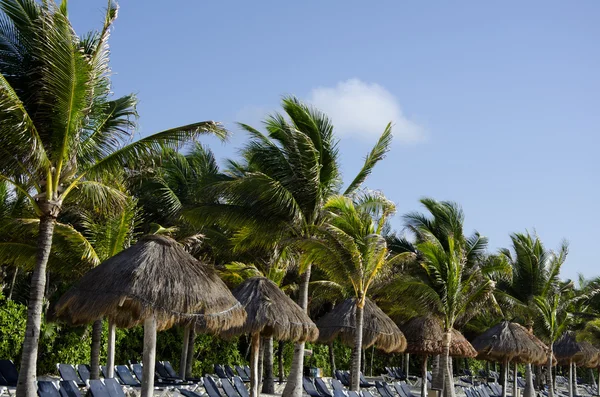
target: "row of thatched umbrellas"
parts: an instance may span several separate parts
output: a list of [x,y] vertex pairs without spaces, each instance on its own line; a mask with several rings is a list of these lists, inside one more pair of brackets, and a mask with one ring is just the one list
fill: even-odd
[[[251,396],[258,396],[258,356],[261,336],[273,337],[278,340],[311,341],[330,342],[338,336],[345,344],[353,345],[355,332],[355,299],[349,299],[339,304],[315,325],[304,311],[268,279],[259,276],[249,279],[231,292],[211,267],[200,262],[189,254],[176,242],[168,237],[155,235],[144,237],[136,244],[104,262],[84,275],[56,304],[56,315],[75,324],[87,324],[103,318],[109,320],[109,348],[107,364],[109,371],[114,367],[114,326],[126,328],[144,324],[143,376],[141,397],[149,397],[153,394],[156,342],[156,332],[175,325],[194,326],[198,332],[218,334],[227,337],[243,334],[251,334]],[[426,393],[426,356],[442,354],[442,327],[433,317],[421,317],[413,319],[400,328],[380,309],[368,299],[364,311],[363,348],[374,346],[387,352],[402,352],[423,355],[423,393]],[[504,362],[506,385],[506,369],[509,361],[542,364],[548,356],[546,346],[519,324],[503,322],[475,339],[472,346],[458,331],[453,330],[450,355],[457,357],[473,357]],[[581,363],[596,352],[596,367],[600,358],[597,350],[590,346],[565,343],[565,354],[561,355],[561,345],[555,346],[555,355],[558,360]]]

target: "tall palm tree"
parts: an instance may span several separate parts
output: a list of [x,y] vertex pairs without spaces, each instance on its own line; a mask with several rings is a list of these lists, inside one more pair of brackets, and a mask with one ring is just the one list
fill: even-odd
[[351,372],[351,389],[358,391],[360,387],[360,378],[364,308],[369,289],[382,269],[407,258],[411,253],[390,254],[385,238],[380,234],[387,218],[395,212],[394,204],[381,195],[362,195],[357,201],[345,196],[334,196],[329,199],[324,207],[327,212],[325,222],[314,234],[313,238],[301,242],[301,246],[305,252],[303,260],[316,265],[325,272],[331,281],[353,290],[356,300],[356,333],[352,357]]
[[[514,317],[520,320],[531,333],[533,331],[538,311],[535,304],[536,298],[546,299],[551,292],[560,285],[559,273],[568,253],[568,243],[563,241],[557,253],[547,248],[536,234],[524,233],[515,233],[511,234],[512,250],[503,247],[499,253],[507,259],[512,269],[512,280],[508,282],[501,282],[495,296],[507,304]],[[526,366],[526,385],[524,397],[531,397],[535,394],[533,380],[532,367],[529,362]]]
[[504,274],[508,271],[504,265],[493,263],[489,266],[482,266],[473,259],[485,248],[484,239],[477,233],[468,239],[463,235],[464,213],[458,204],[450,202],[440,202],[427,198],[420,200],[430,212],[430,216],[415,213],[411,213],[405,216],[407,227],[414,232],[417,237],[414,247],[417,253],[417,265],[409,269],[405,275],[401,275],[387,288],[389,296],[403,299],[400,304],[407,304],[417,312],[433,314],[442,320],[444,334],[442,342],[443,348],[440,365],[443,372],[444,396],[454,397],[454,389],[453,376],[450,369],[449,350],[452,335],[451,331],[457,322],[464,322],[491,299],[495,284],[489,276],[495,274]]
[[[265,120],[266,135],[245,124],[240,124],[252,138],[243,151],[243,163],[231,162],[227,178],[212,185],[209,193],[218,192],[222,200],[218,203],[201,205],[185,214],[186,218],[198,225],[217,224],[236,231],[234,239],[238,245],[248,248],[270,249],[273,242],[281,242],[286,245],[297,239],[310,238],[314,227],[322,224],[322,209],[328,198],[340,192],[341,180],[339,168],[338,142],[334,134],[333,126],[327,116],[292,97],[287,97],[281,102],[285,115],[276,113]],[[388,124],[377,143],[366,157],[363,167],[345,190],[343,194],[351,194],[359,188],[371,172],[376,163],[384,157],[391,143],[391,125]],[[284,395],[298,397],[302,394],[302,374],[304,351],[304,343],[296,343],[292,365]],[[311,272],[311,263],[301,269],[302,277],[299,290],[299,305],[306,310],[308,305],[308,288]]]
[[74,31],[68,18],[67,1],[56,4],[53,0],[39,3],[34,0],[0,0],[0,9],[3,21],[0,25],[0,110],[2,117],[0,124],[0,179],[7,181],[28,198],[39,221],[38,246],[37,258],[31,281],[28,315],[17,392],[17,397],[34,396],[38,344],[46,270],[56,221],[65,203],[83,196],[91,198],[98,207],[108,205],[123,205],[123,194],[100,182],[102,176],[120,170],[125,166],[133,166],[139,157],[157,151],[162,145],[175,146],[206,131],[224,137],[225,131],[213,122],[201,122],[164,131],[128,144],[134,124],[136,97],[131,95],[113,99],[111,95],[108,40],[113,22],[117,16],[117,6],[110,0],[102,30],[80,37]]

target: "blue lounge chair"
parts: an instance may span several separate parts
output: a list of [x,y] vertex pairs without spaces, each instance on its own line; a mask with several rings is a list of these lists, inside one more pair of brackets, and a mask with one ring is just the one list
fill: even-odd
[[169,361],[163,361],[162,363],[169,376],[174,379],[178,379],[184,381],[192,382],[196,383],[201,381],[201,378],[196,378],[188,377],[187,376],[185,380],[181,379],[181,378],[174,369]]
[[118,365],[115,367],[115,371],[117,375],[120,379],[123,384],[127,386],[136,387],[140,387],[141,385],[134,377],[129,368],[125,365]]
[[249,397],[249,392],[244,383],[243,379],[239,376],[235,376],[233,379],[234,385],[236,389],[241,396],[242,397]]
[[60,381],[60,386],[59,390],[61,397],[81,397],[81,393],[78,387],[74,381]]
[[117,380],[113,378],[108,378],[110,379],[104,379],[104,383],[110,397],[126,397],[122,387],[118,382]]
[[322,396],[327,397],[333,397],[332,393],[327,386],[325,382],[322,378],[315,378],[315,385],[317,390]]
[[332,379],[331,382],[332,387],[334,391],[336,390],[340,390],[345,391],[345,389],[342,383],[342,382],[337,379]]
[[69,381],[74,381],[78,387],[83,387],[86,385],[81,378],[73,366],[69,364],[57,364],[57,368],[62,380]]
[[82,381],[86,382],[90,380],[91,377],[90,370],[89,366],[84,364],[79,364],[77,367],[77,371]]
[[221,393],[219,392],[218,387],[214,379],[210,376],[205,376],[203,379],[203,384],[206,391],[209,397],[222,397]]
[[202,395],[193,391],[188,390],[183,388],[179,389],[178,388],[179,393],[183,395],[185,397],[202,397]]
[[39,397],[61,397],[59,391],[52,381],[39,381],[37,382],[38,388],[37,392]]
[[380,381],[376,381],[375,384],[377,390],[381,396],[382,397],[395,397],[393,393],[389,389],[387,383],[382,382]]
[[360,387],[363,388],[367,388],[376,386],[374,384],[367,381],[361,371],[359,374],[360,383]]
[[410,388],[407,384],[401,384],[400,386],[402,390],[404,390],[406,397],[416,397],[412,392]]
[[362,397],[374,397],[370,391],[366,390],[363,390],[361,391]]
[[309,377],[303,377],[303,387],[306,393],[311,397],[322,397],[321,395],[316,389],[312,381]]
[[347,393],[348,397],[361,397],[360,394],[356,391],[348,391]]
[[235,369],[238,375],[241,379],[241,380],[245,382],[249,382],[250,381],[250,377],[248,376],[243,368],[238,365],[235,365]]
[[345,392],[338,390],[334,390],[334,392],[333,397],[346,397],[346,396]]
[[233,379],[232,378],[237,375],[236,374],[233,369],[230,365],[225,365],[224,368],[226,374],[229,379]]
[[214,364],[214,369],[215,373],[220,379],[227,378],[228,378],[228,375],[226,374],[224,369],[222,365],[218,364]]
[[221,385],[227,397],[241,397],[240,395],[231,383],[229,379],[221,379]]
[[90,380],[89,393],[90,393],[92,397],[110,397],[108,390],[105,385],[101,380],[97,379],[92,379]]
[[18,372],[14,364],[11,360],[0,360],[0,372],[2,376],[4,383],[1,385],[5,386],[16,387],[18,380]]

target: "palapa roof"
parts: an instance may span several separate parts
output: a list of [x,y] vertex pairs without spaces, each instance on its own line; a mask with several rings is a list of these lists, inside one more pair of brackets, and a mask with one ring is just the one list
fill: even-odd
[[559,364],[569,363],[570,361],[577,362],[583,359],[585,355],[582,346],[576,341],[575,336],[572,332],[566,332],[553,344],[553,351],[555,356],[559,362]]
[[230,336],[248,333],[253,334],[258,332],[265,336],[271,336],[278,340],[305,341],[315,341],[318,336],[318,329],[305,311],[299,306],[274,283],[265,277],[253,277],[246,280],[232,291],[234,295],[245,309],[248,317],[244,323],[227,331],[224,336]]
[[218,332],[243,323],[247,317],[244,310],[215,272],[211,266],[202,263],[186,252],[180,244],[168,237],[156,235],[142,237],[139,242],[107,260],[88,272],[68,291],[59,300],[56,305],[56,313],[58,317],[74,323],[88,323],[102,317],[107,318],[119,327],[127,328],[141,323],[152,314],[156,316],[158,329],[165,329],[177,322],[195,323],[207,331]]
[[[407,341],[407,346],[405,352],[412,354],[433,355],[443,354],[443,348],[442,343],[443,329],[439,320],[432,316],[420,316],[411,319],[400,327]],[[462,357],[471,358],[477,356],[477,352],[461,333],[453,328],[450,349],[450,355],[456,357]]]
[[582,366],[589,368],[595,368],[600,366],[600,351],[590,343],[586,341],[581,341],[583,342],[578,342],[583,352],[583,356],[581,360],[576,364]]
[[[394,322],[373,302],[367,298],[365,301],[363,327],[363,347],[366,348],[373,345],[387,352],[402,351],[406,348],[406,340],[402,332]],[[326,343],[333,341],[338,335],[346,345],[353,346],[356,327],[356,298],[350,298],[335,306],[333,310],[326,314],[317,321],[317,325],[319,328],[319,342]]]
[[504,321],[482,333],[471,342],[472,346],[478,351],[478,358],[487,360],[498,361],[511,360],[515,359],[524,362],[537,362],[545,356],[546,352],[539,343],[532,338],[532,334],[524,327],[516,323]]

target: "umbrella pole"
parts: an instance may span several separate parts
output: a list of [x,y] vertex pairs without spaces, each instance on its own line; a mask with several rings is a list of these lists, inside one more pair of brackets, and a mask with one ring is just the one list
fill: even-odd
[[408,383],[409,373],[409,363],[410,357],[409,353],[407,353],[405,354],[406,362],[406,366],[405,370],[406,380]]
[[143,356],[143,375],[141,393],[140,397],[152,397],[154,390],[155,363],[156,355],[156,341],[157,325],[155,316],[152,315],[144,321],[144,333]]
[[507,377],[508,371],[508,359],[505,359],[503,364],[502,367],[502,380],[503,384],[502,387],[502,397],[507,397],[508,379],[508,375]]
[[426,397],[427,393],[427,362],[428,356],[424,354],[423,358],[422,367],[422,376],[421,393],[421,397]]
[[253,333],[251,339],[251,378],[250,397],[258,397],[258,385],[259,381],[258,376],[258,363],[260,351],[260,333]]
[[115,353],[116,333],[116,326],[113,322],[109,320],[108,331],[108,335],[107,358],[107,376],[110,378],[114,378]]
[[183,342],[181,355],[180,362],[180,376],[184,381],[186,377],[187,359],[188,349],[189,345],[190,333],[190,325],[186,325],[184,328]]
[[518,382],[517,384],[518,377],[518,373],[517,362],[515,362],[514,365],[513,385],[513,397],[518,397]]

